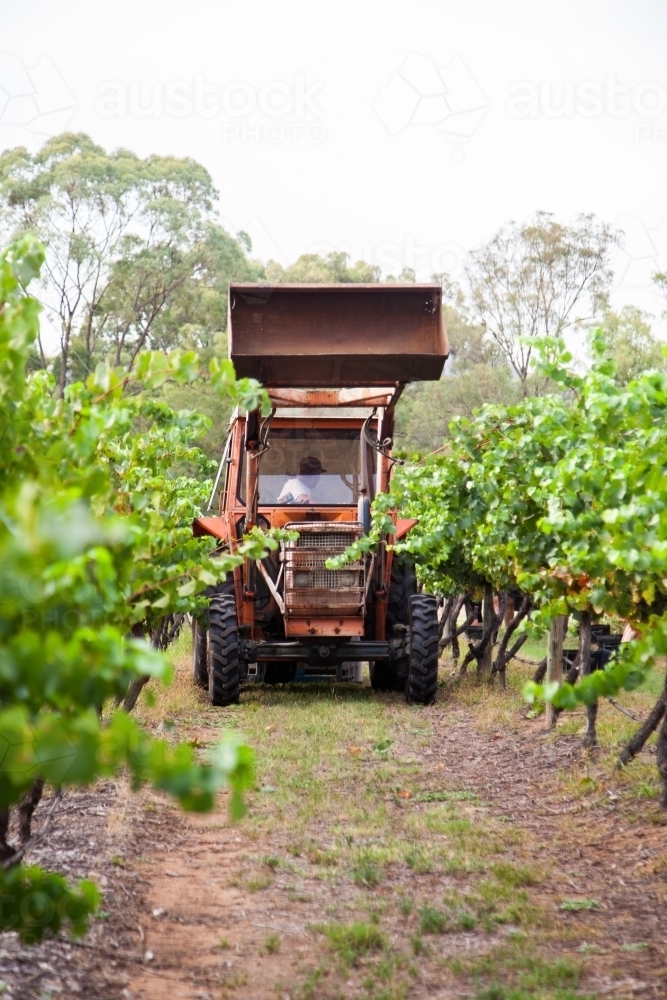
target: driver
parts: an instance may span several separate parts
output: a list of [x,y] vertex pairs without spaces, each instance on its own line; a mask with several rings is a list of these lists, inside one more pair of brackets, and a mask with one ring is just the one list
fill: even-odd
[[322,467],[319,459],[311,456],[300,459],[298,476],[289,479],[285,484],[277,500],[277,504],[310,504],[312,492],[317,485],[321,474],[327,472]]

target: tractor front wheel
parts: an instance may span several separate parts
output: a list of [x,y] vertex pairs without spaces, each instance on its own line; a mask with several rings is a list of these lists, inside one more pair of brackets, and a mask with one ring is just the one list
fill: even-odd
[[225,706],[239,702],[240,671],[238,627],[234,592],[217,593],[210,599],[207,660],[208,664],[208,685],[211,704],[215,706]]
[[410,597],[410,646],[409,671],[406,689],[407,702],[425,705],[432,703],[435,699],[438,676],[438,632],[437,601],[434,596],[420,594]]
[[207,644],[207,632],[201,628],[196,618],[193,618],[192,625],[192,670],[194,683],[199,687],[205,688],[208,687]]

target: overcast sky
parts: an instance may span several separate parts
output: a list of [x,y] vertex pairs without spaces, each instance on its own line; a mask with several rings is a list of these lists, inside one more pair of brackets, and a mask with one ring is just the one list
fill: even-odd
[[1,0],[0,146],[36,145],[65,128],[85,131],[105,147],[127,146],[142,155],[156,153],[195,157],[209,170],[220,193],[220,213],[230,229],[249,231],[258,257],[289,263],[302,253],[340,249],[380,265],[387,274],[412,266],[423,279],[442,269],[459,275],[465,254],[510,218],[521,222],[542,208],[565,220],[590,212],[626,231],[625,251],[616,258],[616,303],[634,302],[657,314],[665,305],[651,288],[650,273],[667,265],[665,186],[667,156],[667,4],[662,0],[466,0],[462,2],[336,2],[281,0],[242,3],[223,0],[114,0],[36,0],[23,4]]

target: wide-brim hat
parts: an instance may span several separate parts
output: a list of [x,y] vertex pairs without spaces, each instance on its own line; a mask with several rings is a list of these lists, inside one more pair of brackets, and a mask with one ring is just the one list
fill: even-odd
[[299,465],[299,474],[310,475],[319,475],[326,472],[318,458],[312,456],[308,456],[300,460]]

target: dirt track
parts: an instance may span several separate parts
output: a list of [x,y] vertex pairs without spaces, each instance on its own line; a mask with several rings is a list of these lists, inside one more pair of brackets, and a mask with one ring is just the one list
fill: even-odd
[[[51,943],[23,951],[9,935],[0,954],[0,977],[8,984],[7,997],[83,996],[88,1000],[239,997],[248,998],[447,998],[475,996],[497,973],[484,968],[482,955],[498,955],[498,975],[538,984],[510,997],[601,997],[663,1000],[667,995],[667,934],[663,928],[667,891],[667,829],[655,808],[612,790],[597,765],[583,762],[577,736],[547,737],[542,724],[517,717],[513,731],[475,728],[464,708],[438,705],[417,715],[395,697],[379,705],[394,740],[390,752],[406,789],[382,791],[388,832],[431,822],[434,799],[450,795],[447,839],[456,835],[452,808],[466,830],[450,868],[388,858],[377,883],[364,884],[345,861],[345,845],[359,839],[351,814],[323,809],[309,821],[307,842],[296,834],[289,812],[274,806],[271,788],[250,797],[251,814],[263,815],[266,825],[228,825],[224,797],[214,815],[186,817],[149,791],[134,797],[113,785],[67,799],[68,818],[39,859],[62,869],[68,856],[72,874],[95,874],[105,890],[105,917],[82,944]],[[521,950],[507,945],[517,928],[511,921],[449,929],[416,945],[416,911],[450,893],[475,893],[491,883],[479,881],[485,838],[499,863],[533,868],[541,877],[524,892],[536,914],[524,940],[539,939],[539,961],[557,968],[562,959],[579,963],[581,980],[563,993],[551,992],[517,963]],[[369,918],[382,928],[394,965],[383,981],[382,967],[364,959],[341,962],[329,946],[321,925]],[[360,742],[341,745],[345,781],[353,774],[370,789],[380,784],[383,762]],[[181,727],[179,736],[209,743],[220,717],[203,705],[197,723]],[[591,794],[564,794],[563,775],[584,775],[596,788]],[[322,755],[313,777],[325,795],[332,762]],[[274,739],[271,704],[252,717]],[[480,963],[469,972],[451,963],[457,956]],[[415,902],[409,915],[400,902],[408,897]]]
[[[555,769],[574,767],[580,756],[577,739],[564,737],[556,745],[543,734],[542,723],[526,724],[526,734],[518,740],[496,733],[472,732],[460,712],[457,718],[441,719],[438,738],[426,763],[433,786],[449,785],[454,775],[456,788],[476,793],[495,816],[503,816],[529,835],[534,863],[551,867],[551,877],[534,892],[536,902],[554,911],[562,897],[599,900],[600,912],[572,912],[563,920],[578,941],[600,947],[602,953],[592,956],[582,989],[597,996],[663,999],[667,996],[667,934],[664,917],[667,889],[665,874],[667,827],[639,821],[603,792],[595,804],[564,800],[556,787]],[[303,879],[295,898],[291,877],[279,878],[266,890],[250,892],[228,886],[244,857],[286,853],[285,832],[249,850],[238,830],[224,825],[224,813],[218,827],[209,819],[180,821],[174,849],[156,856],[142,871],[149,881],[147,912],[164,911],[157,919],[147,918],[146,945],[155,957],[131,978],[130,990],[135,997],[149,999],[215,997],[223,984],[238,989],[239,997],[276,998],[276,982],[284,984],[284,996],[305,978],[304,969],[313,965],[314,938],[307,929],[322,920],[324,886],[317,872]],[[410,998],[466,996],[443,970],[434,970],[426,963],[409,994]],[[477,948],[474,934],[448,935],[441,950],[444,956]],[[418,881],[423,894],[442,888],[440,876],[407,873],[407,881]],[[331,887],[339,907],[353,901],[356,887],[344,881]],[[279,954],[267,954],[260,945],[270,930],[285,935]],[[388,894],[406,882],[406,872],[396,871],[378,892]],[[346,983],[350,996],[366,995],[354,974]],[[405,937],[399,917],[392,920],[391,939]],[[399,749],[408,758],[414,757],[408,742]],[[225,937],[233,946],[221,953],[219,942]],[[638,942],[647,946],[638,950],[621,950]]]

